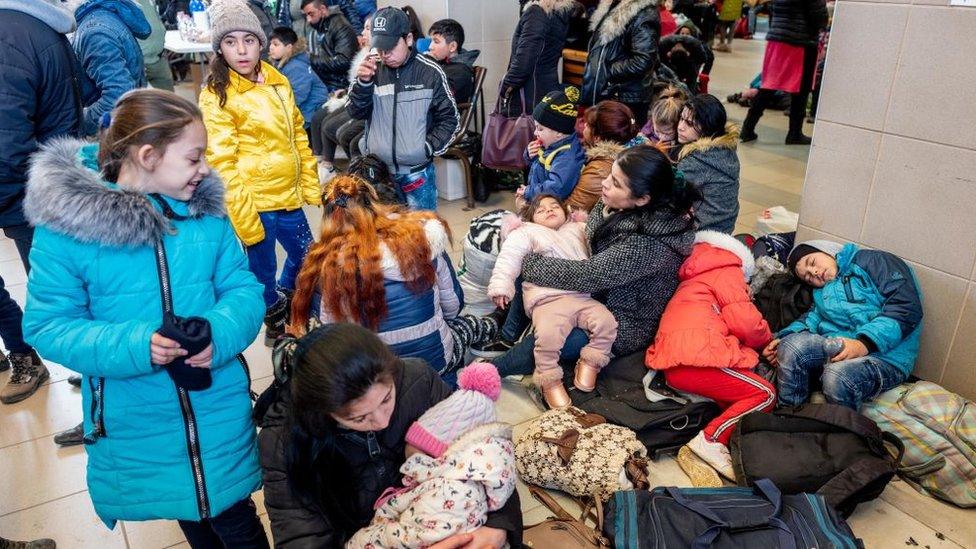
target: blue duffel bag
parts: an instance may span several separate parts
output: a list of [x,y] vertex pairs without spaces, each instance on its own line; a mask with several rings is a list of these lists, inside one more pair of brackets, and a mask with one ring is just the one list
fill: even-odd
[[863,549],[863,545],[840,515],[820,496],[812,494],[783,495],[769,479],[761,479],[751,488],[688,489],[673,487],[661,487],[648,491],[617,491],[605,507],[604,534],[613,540],[616,549],[754,549],[758,548],[801,549],[827,548],[844,549]]

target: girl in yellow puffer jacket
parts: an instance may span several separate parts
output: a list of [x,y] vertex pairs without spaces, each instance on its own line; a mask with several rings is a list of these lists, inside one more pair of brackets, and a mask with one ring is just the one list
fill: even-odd
[[[209,138],[207,160],[225,182],[228,214],[238,237],[245,245],[250,269],[264,286],[266,342],[270,346],[284,331],[289,294],[294,290],[295,278],[313,237],[301,206],[306,204],[321,205],[321,192],[316,171],[316,161],[310,150],[302,116],[287,79],[269,64],[260,60],[261,51],[266,47],[267,39],[256,16],[241,0],[217,0],[211,5],[212,39],[215,55],[211,63],[211,74],[199,100]],[[277,281],[276,241],[288,252],[281,275]]]

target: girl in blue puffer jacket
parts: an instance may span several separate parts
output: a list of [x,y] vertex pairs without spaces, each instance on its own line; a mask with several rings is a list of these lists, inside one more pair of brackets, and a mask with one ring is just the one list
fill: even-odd
[[826,401],[857,410],[861,403],[905,381],[912,371],[918,354],[923,312],[921,294],[912,269],[901,259],[890,253],[878,250],[863,250],[852,244],[843,245],[825,240],[814,240],[797,244],[789,254],[787,261],[790,270],[802,281],[814,287],[812,309],[782,330],[762,353],[771,364],[778,366],[777,389],[780,406],[794,406],[804,403],[809,395],[811,377],[820,377]]
[[[99,145],[73,140],[57,140],[43,147],[33,160],[25,201],[26,216],[36,227],[24,325],[25,337],[46,356],[84,375],[82,387],[88,487],[97,514],[111,528],[117,520],[177,519],[192,547],[267,547],[267,540],[249,495],[261,486],[246,364],[236,357],[256,338],[264,312],[261,286],[251,272],[225,212],[222,183],[205,164],[207,136],[198,107],[170,92],[140,89],[123,96],[109,118],[105,116]],[[166,294],[172,313],[163,314]]]

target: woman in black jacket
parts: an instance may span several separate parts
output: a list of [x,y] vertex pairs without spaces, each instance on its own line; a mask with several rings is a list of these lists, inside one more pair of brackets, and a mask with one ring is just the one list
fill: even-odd
[[659,64],[658,41],[660,34],[660,19],[656,8],[658,0],[601,0],[591,17],[590,28],[593,32],[589,44],[587,62],[584,71],[581,104],[592,106],[603,100],[609,99],[625,103],[634,113],[636,127],[642,127],[646,123],[651,99],[654,76]]
[[749,110],[741,131],[741,141],[746,142],[758,139],[755,128],[764,111],[774,101],[776,90],[792,93],[789,119],[789,129],[785,144],[810,144],[811,139],[802,133],[808,96],[812,87],[816,65],[819,33],[827,24],[827,13],[825,0],[772,0],[770,30],[767,35],[767,44],[762,73],[761,87]]
[[[279,389],[279,396],[260,420],[263,428],[259,435],[260,458],[263,474],[265,501],[276,548],[342,547],[356,531],[370,523],[374,513],[374,502],[389,487],[401,486],[400,468],[405,461],[405,434],[412,423],[435,404],[448,397],[452,391],[425,362],[415,359],[398,360],[373,332],[354,324],[330,324],[311,331],[297,342],[292,360],[291,379]],[[451,537],[429,548],[472,546],[501,548],[507,541],[513,547],[521,547],[522,517],[517,493],[513,493],[504,507],[488,516],[486,525],[473,532]]]
[[509,65],[502,81],[502,95],[507,113],[513,115],[521,113],[523,92],[527,112],[531,113],[535,105],[548,93],[559,87],[559,77],[557,68],[568,33],[570,17],[577,5],[576,0],[521,0],[522,11],[513,35]]

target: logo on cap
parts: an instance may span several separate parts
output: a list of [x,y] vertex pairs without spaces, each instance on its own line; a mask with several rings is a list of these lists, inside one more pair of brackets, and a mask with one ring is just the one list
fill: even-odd
[[373,31],[386,31],[387,18],[380,16],[374,18],[373,23]]

